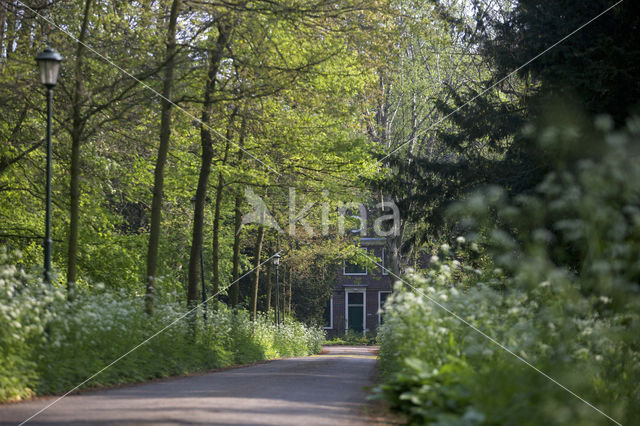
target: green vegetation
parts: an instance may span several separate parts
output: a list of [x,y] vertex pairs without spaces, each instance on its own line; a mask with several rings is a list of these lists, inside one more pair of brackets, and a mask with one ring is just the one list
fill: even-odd
[[461,425],[487,424],[552,425],[611,424],[610,420],[523,362],[528,362],[622,424],[637,424],[636,409],[640,404],[640,297],[638,293],[640,246],[640,167],[635,154],[640,138],[640,119],[630,119],[627,131],[611,131],[612,122],[607,116],[597,119],[598,135],[590,137],[586,130],[567,125],[541,129],[541,143],[556,146],[582,146],[589,139],[600,142],[601,159],[582,159],[571,169],[560,161],[532,194],[510,197],[505,190],[497,186],[472,194],[449,210],[449,217],[468,233],[450,245],[443,245],[426,272],[407,276],[409,286],[399,283],[385,310],[385,322],[380,334],[384,384],[379,388],[380,396],[411,417],[414,424]]
[[[339,234],[339,220],[350,222],[347,205],[394,203],[400,220],[379,230],[387,239],[384,263],[390,272],[406,280],[389,299],[379,340],[384,381],[378,393],[420,425],[597,425],[614,420],[634,425],[640,401],[640,184],[639,149],[640,2],[603,0],[233,0],[218,2],[175,0],[97,0],[33,1],[4,0],[0,6],[0,383],[0,401],[70,389],[177,319],[176,323],[88,382],[87,386],[123,382],[318,351],[323,338],[319,325],[342,260],[368,263],[353,233]],[[65,57],[54,93],[53,152],[53,281],[41,283],[45,174],[45,101],[33,57],[45,47],[45,39]],[[202,300],[202,281],[210,299],[206,325],[201,314],[184,315]],[[349,334],[328,344],[371,344],[374,337]],[[275,305],[287,322],[279,330],[271,324]],[[279,269],[269,261],[276,251],[283,255]],[[562,388],[559,383],[595,406],[601,413]]]
[[[294,222],[298,235],[289,235],[260,223],[242,223],[242,218],[253,210],[245,195],[249,190],[261,198],[282,231],[289,231],[289,190],[296,191],[296,205],[291,207],[297,215],[307,203],[327,203],[333,215],[340,203],[367,198],[365,181],[356,177],[373,163],[374,144],[367,138],[360,119],[364,97],[372,87],[377,52],[387,35],[368,29],[386,18],[376,2],[341,1],[330,7],[304,1],[196,3],[174,0],[153,0],[144,6],[121,0],[71,0],[37,5],[37,15],[28,2],[7,1],[0,10],[0,245],[24,253],[19,264],[29,270],[42,264],[42,237],[44,233],[45,96],[34,58],[49,42],[64,58],[53,96],[53,206],[52,219],[54,285],[68,287],[68,297],[101,283],[117,292],[124,289],[131,295],[146,294],[149,313],[153,310],[155,296],[177,291],[191,306],[200,300],[201,274],[211,295],[235,281],[235,285],[215,297],[227,304],[249,309],[254,315],[274,307],[275,270],[270,263],[258,266],[277,251],[287,256],[281,267],[281,308],[288,313],[308,322],[320,320],[315,298],[327,299],[331,285],[328,278],[352,242],[338,237],[334,224],[329,235],[313,239],[301,221]],[[320,235],[321,209],[311,209],[303,220]],[[255,271],[247,279],[237,280],[250,269]],[[46,19],[64,26],[67,33]],[[204,271],[199,266],[202,251]]]
[[637,63],[629,58],[638,54],[640,13],[638,2],[617,4],[603,0],[584,2],[527,0],[488,2],[433,1],[398,3],[398,7],[423,18],[435,10],[431,25],[442,28],[437,37],[424,31],[427,24],[412,29],[413,19],[400,20],[398,25],[406,29],[397,43],[402,46],[391,66],[398,72],[385,74],[386,96],[380,101],[378,138],[394,155],[383,157],[386,174],[372,186],[401,207],[402,225],[390,245],[406,268],[391,268],[407,282],[398,285],[385,310],[385,323],[379,334],[384,381],[377,394],[410,417],[412,424],[451,425],[555,425],[638,424],[637,409],[640,404],[640,291],[640,196],[638,158],[639,142]]
[[[132,298],[125,293],[102,288],[78,294],[72,302],[67,301],[64,292],[26,274],[21,270],[7,264],[8,256],[3,251],[0,255],[0,373],[0,401],[22,399],[35,395],[66,392],[103,369],[101,373],[87,383],[87,387],[132,382],[282,357],[309,355],[320,351],[324,336],[321,329],[307,327],[297,322],[289,321],[278,330],[270,319],[260,315],[254,323],[246,310],[233,311],[220,302],[213,311],[209,310],[207,324],[202,321],[202,311],[196,311],[197,323],[194,338],[184,304],[174,295],[158,302],[152,316],[145,314],[143,297]],[[137,349],[109,367],[115,361],[139,345]]]
[[324,345],[334,346],[347,345],[373,345],[377,344],[377,334],[367,333],[365,334],[353,332],[354,331],[350,330],[342,336],[327,340],[324,343]]

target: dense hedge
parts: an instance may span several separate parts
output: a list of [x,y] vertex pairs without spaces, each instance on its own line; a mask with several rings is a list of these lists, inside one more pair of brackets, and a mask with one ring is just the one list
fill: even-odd
[[[607,119],[600,119],[603,129],[601,157],[580,160],[570,167],[558,166],[532,194],[510,197],[504,189],[492,187],[472,195],[451,210],[451,215],[467,233],[434,254],[429,270],[405,278],[412,287],[399,283],[386,308],[384,325],[380,331],[382,368],[385,380],[378,393],[418,425],[612,425],[606,415],[623,424],[639,424],[640,390],[640,164],[635,153],[640,143],[640,121],[631,119],[628,131],[608,132]],[[547,143],[563,145],[559,136],[581,138],[580,132],[547,131]],[[524,363],[524,359],[606,414],[601,413]],[[463,322],[442,308],[450,310],[469,324]],[[489,337],[504,345],[507,350],[490,341]]]
[[[78,294],[73,302],[68,302],[61,290],[43,283],[11,265],[6,250],[0,253],[0,401],[20,399],[39,394],[48,394],[68,391],[130,350],[185,313],[185,308],[175,301],[166,300],[158,304],[152,317],[144,314],[144,299],[104,290]],[[219,303],[204,325],[198,312],[197,329],[194,337],[187,317],[179,321],[88,382],[87,386],[123,383],[281,357],[306,355],[319,352],[324,336],[323,331],[290,321],[278,330],[264,315],[252,323],[246,311],[234,311]]]

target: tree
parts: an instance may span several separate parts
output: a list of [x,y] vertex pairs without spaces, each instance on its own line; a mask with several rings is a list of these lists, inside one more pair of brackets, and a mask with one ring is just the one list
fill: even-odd
[[160,141],[154,174],[153,197],[151,209],[151,216],[148,247],[146,263],[146,309],[148,314],[152,313],[155,288],[155,282],[157,274],[157,263],[159,239],[161,230],[162,204],[164,181],[164,171],[171,133],[172,93],[173,86],[176,49],[176,28],[181,4],[181,0],[173,0],[171,7],[167,29],[165,58],[166,62],[164,80],[162,89],[160,135]]
[[[377,69],[378,86],[369,97],[364,107],[368,136],[380,146],[379,157],[384,173],[372,179],[371,184],[377,202],[395,204],[400,212],[400,219],[386,240],[390,267],[394,274],[400,274],[402,263],[421,242],[424,231],[433,229],[433,212],[449,191],[425,164],[454,165],[461,161],[438,136],[439,131],[451,126],[443,120],[445,116],[439,108],[439,104],[450,105],[453,101],[451,88],[460,89],[487,71],[486,65],[474,52],[473,45],[441,15],[442,10],[424,2],[393,2],[389,25],[395,37],[389,48],[393,53],[390,60],[383,61]],[[455,17],[464,13],[456,2],[448,2],[446,10]]]
[[72,299],[76,279],[77,267],[78,236],[79,220],[80,194],[79,184],[80,176],[80,148],[84,126],[88,123],[83,116],[84,91],[83,84],[83,66],[85,51],[85,45],[88,33],[88,28],[93,0],[85,0],[82,23],[77,42],[75,59],[71,138],[72,146],[70,169],[70,218],[68,242],[67,281],[68,298]]
[[192,242],[189,263],[188,287],[187,292],[187,305],[192,306],[197,305],[198,295],[199,274],[203,273],[199,267],[200,253],[202,249],[204,213],[204,208],[212,160],[214,155],[213,146],[213,138],[211,134],[210,125],[214,115],[214,97],[216,88],[217,76],[232,27],[220,22],[216,27],[218,35],[210,37],[216,42],[208,49],[208,75],[205,87],[200,124],[200,133],[202,153],[199,177],[195,198]]

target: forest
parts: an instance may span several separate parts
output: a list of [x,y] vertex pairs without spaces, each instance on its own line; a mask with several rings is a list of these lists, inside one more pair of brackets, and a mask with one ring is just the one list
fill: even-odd
[[[319,352],[323,340],[323,312],[334,286],[336,273],[345,261],[387,268],[396,282],[383,311],[384,323],[376,338],[380,346],[380,383],[374,394],[413,424],[450,425],[636,424],[640,400],[640,196],[640,6],[631,1],[498,0],[0,0],[0,402],[86,387],[131,382],[259,360]],[[396,208],[400,216],[384,226],[387,261],[366,255],[351,232],[358,205]],[[47,135],[47,94],[51,97],[51,271],[46,273]],[[55,86],[43,86],[35,58],[49,46],[63,57]],[[283,322],[273,322],[276,306]]]

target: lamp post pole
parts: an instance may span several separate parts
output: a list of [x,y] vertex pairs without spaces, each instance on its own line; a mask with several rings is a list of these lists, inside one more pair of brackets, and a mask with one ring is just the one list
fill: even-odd
[[51,188],[52,166],[52,146],[51,142],[52,132],[52,108],[53,92],[52,87],[47,86],[47,124],[46,147],[47,156],[46,157],[46,202],[45,225],[44,252],[44,278],[45,282],[51,282],[51,253],[52,249],[51,228]]
[[62,56],[52,48],[47,47],[44,51],[38,54],[35,59],[38,64],[40,73],[40,77],[42,84],[46,86],[47,92],[47,119],[46,142],[46,201],[45,224],[44,251],[44,278],[45,282],[51,282],[51,265],[52,249],[51,226],[51,188],[52,166],[52,111],[53,89],[57,83],[59,69]]
[[273,258],[273,262],[276,267],[276,293],[275,316],[275,321],[279,330],[280,327],[280,314],[279,309],[280,301],[279,278],[279,266],[281,257],[279,253],[276,253]]

